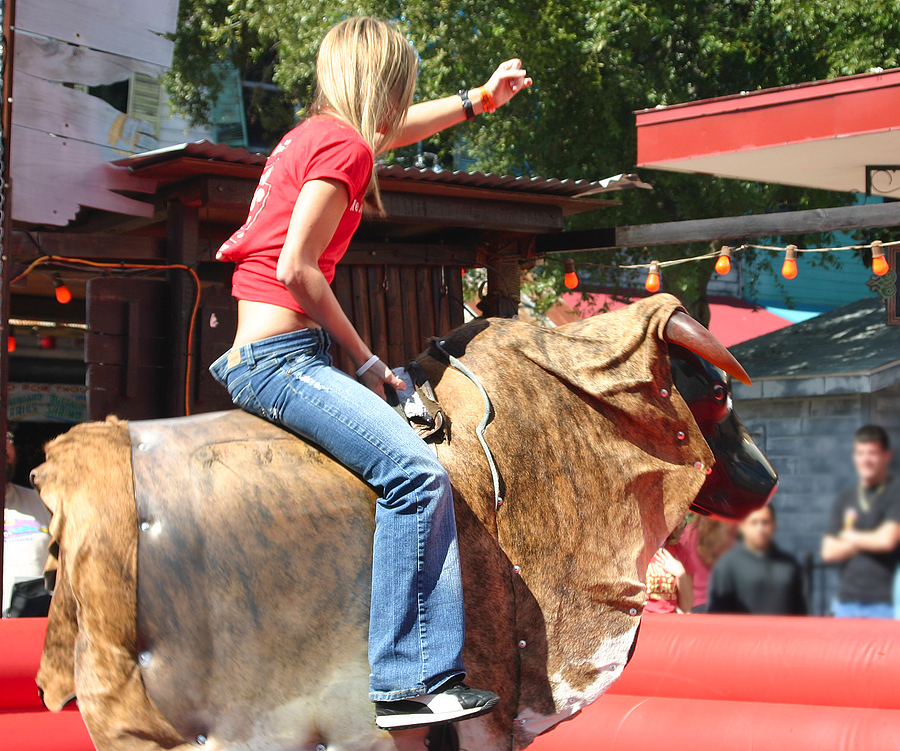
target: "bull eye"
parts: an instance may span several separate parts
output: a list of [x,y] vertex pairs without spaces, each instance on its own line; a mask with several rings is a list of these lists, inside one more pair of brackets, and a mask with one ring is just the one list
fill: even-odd
[[713,394],[717,401],[724,401],[726,397],[726,391],[725,386],[717,382],[713,387]]

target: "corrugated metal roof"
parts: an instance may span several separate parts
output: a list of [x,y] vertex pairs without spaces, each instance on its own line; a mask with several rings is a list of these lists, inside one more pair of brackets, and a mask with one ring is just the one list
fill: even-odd
[[[438,183],[476,188],[502,190],[578,198],[599,193],[630,188],[651,188],[649,184],[643,182],[636,174],[622,174],[596,181],[548,178],[536,176],[517,176],[488,173],[412,168],[395,165],[378,165],[378,177],[401,181]],[[267,157],[244,149],[203,141],[199,141],[162,148],[116,160],[114,164],[136,171],[180,158],[190,158],[218,162],[264,167]]]

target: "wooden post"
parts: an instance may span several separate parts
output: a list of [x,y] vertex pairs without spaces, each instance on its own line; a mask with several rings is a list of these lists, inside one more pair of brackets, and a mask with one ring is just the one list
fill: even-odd
[[533,237],[512,237],[498,233],[489,233],[488,244],[478,261],[487,268],[487,293],[478,306],[485,316],[510,318],[517,315],[520,301],[521,271],[519,260],[526,257],[527,244],[533,244]]
[[[188,340],[190,317],[196,291],[191,277],[183,270],[171,270],[167,276],[172,292],[171,328],[172,344],[172,357],[170,361],[169,383],[171,387],[167,396],[168,416],[183,416],[185,412],[185,397],[186,389],[193,393],[196,380],[196,367],[192,375],[192,383],[186,383],[186,367],[188,355],[193,354],[188,352]],[[172,201],[168,206],[167,261],[172,264],[196,265],[199,242],[199,208],[188,206],[178,201]]]
[[[0,507],[4,512],[4,525],[5,521],[7,454],[5,437],[8,426],[8,377],[9,301],[11,264],[9,246],[11,234],[11,215],[9,159],[11,139],[12,76],[14,53],[13,42],[15,0],[0,0],[0,12],[2,16],[2,48],[0,52],[0,73],[3,101],[0,110],[0,178],[0,431],[4,436],[3,446],[0,450],[0,469],[4,478],[0,485]],[[0,596],[2,596],[4,545],[3,535],[0,535]]]

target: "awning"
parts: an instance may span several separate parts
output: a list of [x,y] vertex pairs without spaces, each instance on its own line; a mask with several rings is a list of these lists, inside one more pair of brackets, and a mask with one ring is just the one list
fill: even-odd
[[[866,192],[866,167],[900,165],[900,68],[879,72],[809,83],[639,111],[637,115],[637,163],[639,167],[709,175],[846,192]],[[900,171],[874,174],[875,194],[892,195],[888,190],[900,188]]]

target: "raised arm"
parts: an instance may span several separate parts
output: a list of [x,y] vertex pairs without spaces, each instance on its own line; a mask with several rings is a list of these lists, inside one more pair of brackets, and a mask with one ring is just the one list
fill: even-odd
[[[462,100],[457,94],[417,104],[410,107],[405,125],[396,140],[382,149],[385,151],[407,145],[426,139],[438,132],[464,121],[466,116]],[[468,97],[472,103],[474,114],[479,116],[483,111],[480,89],[485,88],[497,108],[503,106],[519,92],[532,84],[532,79],[527,77],[519,59],[512,59],[501,63],[484,86],[468,91]]]

